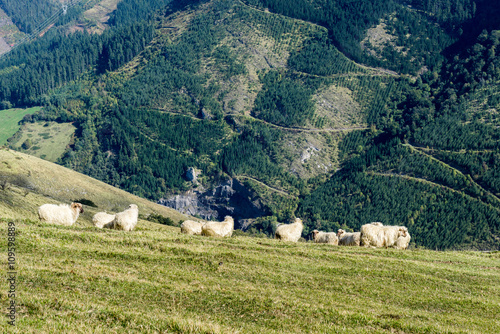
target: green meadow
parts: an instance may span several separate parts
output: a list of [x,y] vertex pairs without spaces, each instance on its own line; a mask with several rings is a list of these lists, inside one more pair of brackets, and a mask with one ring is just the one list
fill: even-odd
[[73,137],[76,128],[70,123],[42,122],[37,122],[35,123],[28,123],[23,126],[20,133],[16,139],[11,145],[14,149],[19,150],[31,155],[53,162],[57,161],[58,158],[62,156]]
[[[3,332],[26,333],[332,333],[498,333],[500,329],[500,253],[458,252],[438,252],[427,250],[404,251],[331,246],[308,243],[286,243],[275,240],[236,236],[226,239],[182,235],[178,228],[141,221],[133,232],[127,232],[97,229],[84,222],[69,227],[51,226],[34,220],[15,220],[18,265],[16,282],[17,324],[14,329],[2,321]],[[7,222],[0,223],[2,249],[6,248]],[[3,306],[8,304],[4,288],[1,297]]]
[[41,109],[41,107],[31,107],[33,108],[21,109],[16,108],[12,109],[0,110],[0,145],[6,144],[8,139],[14,135],[20,128],[19,121],[21,121],[25,115],[29,114],[33,114]]

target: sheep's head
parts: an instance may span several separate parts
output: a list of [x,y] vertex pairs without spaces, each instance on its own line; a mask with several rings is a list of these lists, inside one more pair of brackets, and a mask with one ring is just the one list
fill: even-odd
[[406,237],[407,235],[407,231],[408,231],[406,227],[400,227],[399,230],[399,236],[402,237]]
[[84,213],[84,211],[83,207],[81,203],[80,203],[75,202],[71,204],[71,208],[76,211],[80,213]]
[[337,233],[337,237],[339,238],[346,232],[342,229],[339,229]]
[[293,224],[298,223],[302,224],[302,220],[299,218],[295,218],[294,222],[295,223]]
[[234,224],[234,219],[230,216],[225,216],[223,223],[224,222],[233,222]]
[[318,230],[313,230],[312,232],[313,240],[316,240],[316,237],[319,232]]

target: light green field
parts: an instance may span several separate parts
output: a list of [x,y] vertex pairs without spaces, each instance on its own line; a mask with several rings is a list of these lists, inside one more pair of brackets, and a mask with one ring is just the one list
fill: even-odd
[[[12,144],[13,148],[49,161],[55,162],[58,158],[62,156],[71,140],[76,129],[71,123],[41,122],[37,122],[35,123],[28,123],[23,126],[20,138],[16,142]],[[22,145],[28,138],[31,142],[31,147],[28,149],[22,149]]]
[[[90,224],[94,212],[105,210],[116,212],[130,203],[138,203],[141,214],[158,213],[178,221],[187,218],[173,210],[157,205],[65,168],[31,156],[5,149],[0,151],[0,180],[8,180],[8,185],[0,190],[0,248],[7,249],[7,221],[14,221],[17,230],[16,243],[17,274],[16,283],[17,327],[9,327],[5,317],[0,323],[0,332],[8,333],[500,333],[500,252],[438,252],[420,249],[407,251],[328,246],[309,243],[286,243],[275,240],[234,236],[228,239],[218,239],[180,234],[179,229],[140,220],[135,231],[129,232],[96,229]],[[85,206],[85,212],[73,227],[54,226],[38,222],[35,209],[42,203],[68,202],[79,197],[92,200],[99,208]],[[0,293],[1,306],[6,310],[9,300],[5,281]]]
[[0,110],[0,145],[3,145],[7,143],[7,139],[11,137],[20,129],[20,125],[18,124],[26,114],[32,114],[40,110],[42,107],[33,107],[31,108],[23,109],[13,108],[15,109]]
[[[51,226],[36,222],[19,220],[15,222],[18,233],[17,241],[18,273],[16,280],[17,326],[14,331],[3,322],[4,332],[31,333],[311,333],[498,333],[500,329],[500,278],[500,253],[404,251],[340,247],[303,243],[284,243],[277,240],[239,237],[221,240],[206,237],[181,235],[178,229],[141,221],[134,232],[102,230],[78,223],[73,227]],[[6,236],[7,224],[0,225],[1,234]],[[7,305],[6,293],[2,292],[2,304]],[[0,243],[5,250],[6,237]]]

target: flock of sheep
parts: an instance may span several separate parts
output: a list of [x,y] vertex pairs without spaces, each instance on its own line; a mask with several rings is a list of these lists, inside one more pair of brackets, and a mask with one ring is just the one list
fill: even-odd
[[387,248],[406,249],[409,245],[411,237],[406,227],[402,226],[385,226],[379,222],[375,222],[361,226],[360,232],[347,233],[343,229],[339,229],[337,233],[331,232],[321,232],[317,230],[312,231],[314,242],[319,243],[326,243],[334,245],[354,246],[358,246],[382,248]]
[[[339,229],[337,233],[331,232],[322,232],[315,230],[312,232],[314,243],[325,243],[334,245],[357,246],[404,249],[408,248],[411,238],[406,227],[402,226],[385,226],[379,222],[372,223],[363,225],[360,232],[347,233],[343,229]],[[234,229],[234,221],[232,217],[226,216],[224,222],[206,222],[206,223],[189,220],[184,221],[181,225],[181,232],[190,235],[200,235],[224,237],[230,237]],[[301,236],[304,227],[301,219],[296,218],[293,224],[279,224],[275,233],[275,238],[283,241],[298,242]]]
[[[360,232],[347,233],[342,228],[336,232],[322,232],[315,229],[312,233],[314,243],[325,243],[333,245],[356,246],[404,249],[408,247],[411,238],[407,228],[403,226],[385,226],[379,222],[362,225]],[[95,227],[129,231],[133,230],[137,223],[138,217],[138,206],[131,203],[128,208],[122,212],[113,215],[105,212],[99,212],[93,216],[93,223]],[[73,202],[71,205],[63,204],[59,205],[51,204],[45,204],[39,207],[38,212],[40,220],[56,224],[70,226],[75,223],[80,213],[84,212],[82,204]],[[181,225],[181,232],[190,235],[201,235],[217,237],[231,237],[234,230],[234,221],[232,217],[226,216],[223,222],[200,222],[189,220],[184,221]],[[275,233],[275,238],[284,241],[297,242],[300,238],[304,227],[301,219],[296,218],[293,224],[279,224]]]
[[[71,205],[63,204],[58,205],[52,204],[45,204],[39,207],[38,211],[39,219],[43,221],[60,225],[70,226],[74,224],[78,218],[80,214],[84,212],[82,204],[73,202]],[[99,212],[93,216],[93,225],[99,228],[107,228],[119,230],[129,231],[133,230],[137,223],[138,219],[138,207],[134,204],[130,204],[128,208],[122,212],[117,213],[113,215],[105,212]]]

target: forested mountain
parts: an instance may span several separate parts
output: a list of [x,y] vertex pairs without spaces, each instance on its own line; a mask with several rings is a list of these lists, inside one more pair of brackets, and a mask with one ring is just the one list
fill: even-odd
[[[3,108],[42,105],[42,111],[23,120],[27,122],[72,122],[79,130],[59,163],[144,197],[155,200],[177,194],[209,191],[227,179],[237,179],[253,194],[249,201],[263,203],[262,216],[251,224],[251,233],[271,233],[276,222],[296,216],[305,218],[304,238],[314,228],[325,230],[355,229],[371,221],[407,225],[415,245],[441,249],[466,248],[498,249],[500,245],[500,133],[498,129],[500,66],[497,47],[500,42],[500,24],[497,17],[484,14],[499,10],[488,1],[451,0],[441,1],[353,1],[225,0],[201,1],[122,0],[110,17],[108,29],[100,35],[83,32],[68,33],[69,18],[32,43],[21,46],[0,59],[0,104]],[[199,173],[196,181],[189,181],[185,174],[190,166]],[[235,216],[240,219],[257,217]]]
[[48,19],[57,11],[57,7],[59,3],[54,0],[0,0],[0,6],[11,18],[14,24],[24,33],[30,34],[36,30],[36,28]]

